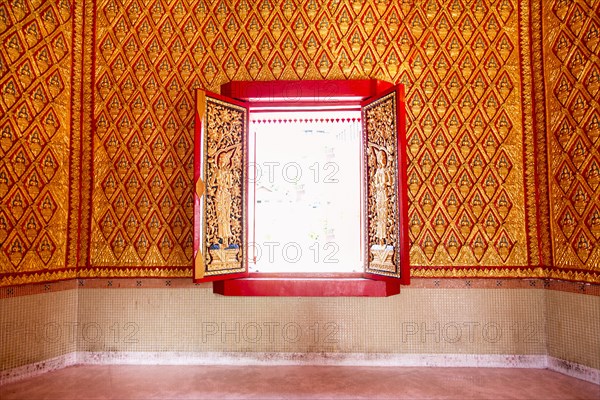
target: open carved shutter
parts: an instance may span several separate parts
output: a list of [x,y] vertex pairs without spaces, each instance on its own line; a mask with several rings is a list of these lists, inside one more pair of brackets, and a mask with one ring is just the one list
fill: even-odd
[[194,169],[195,192],[194,197],[194,282],[212,281],[242,277],[248,275],[247,250],[247,222],[248,115],[248,109],[244,104],[222,96],[198,90],[196,101]]
[[403,85],[398,85],[378,96],[367,100],[362,105],[363,137],[364,209],[364,270],[367,277],[376,279],[397,278],[401,284],[408,284],[410,280],[408,222],[407,204],[408,200],[407,183],[406,122],[404,91]]

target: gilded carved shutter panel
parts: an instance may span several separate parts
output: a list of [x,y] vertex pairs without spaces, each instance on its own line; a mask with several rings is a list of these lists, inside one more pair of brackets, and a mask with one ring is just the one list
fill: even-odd
[[409,284],[409,251],[407,199],[407,171],[405,111],[403,86],[399,85],[379,96],[370,99],[362,104],[364,183],[364,247],[365,273],[372,278],[399,278],[401,283]]
[[247,275],[247,222],[248,110],[245,105],[222,96],[198,90],[195,124],[195,134],[194,173],[196,185],[194,209],[195,255],[194,281],[210,281],[235,278]]

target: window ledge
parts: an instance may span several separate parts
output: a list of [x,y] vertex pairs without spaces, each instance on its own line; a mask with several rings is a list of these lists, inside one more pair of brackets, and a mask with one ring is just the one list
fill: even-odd
[[386,297],[399,294],[400,290],[400,284],[391,280],[375,280],[359,277],[254,277],[235,279],[213,282],[213,292],[226,296],[277,296],[300,297]]

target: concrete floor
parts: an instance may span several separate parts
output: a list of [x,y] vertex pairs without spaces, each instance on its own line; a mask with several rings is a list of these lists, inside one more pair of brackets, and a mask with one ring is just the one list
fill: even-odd
[[116,366],[74,366],[0,387],[0,400],[22,399],[26,400],[43,399],[462,399],[585,399],[600,400],[600,386],[547,370],[498,368],[444,368],[292,366]]

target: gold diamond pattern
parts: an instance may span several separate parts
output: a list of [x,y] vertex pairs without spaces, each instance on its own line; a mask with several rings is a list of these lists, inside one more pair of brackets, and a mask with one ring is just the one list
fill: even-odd
[[[367,76],[406,84],[411,161],[409,167],[411,211],[411,264],[416,266],[441,265],[527,265],[526,233],[523,220],[524,206],[520,191],[513,190],[522,184],[522,151],[519,138],[519,98],[514,89],[519,82],[517,47],[517,24],[516,5],[507,0],[493,2],[429,1],[421,7],[415,2],[364,1],[254,2],[159,0],[149,2],[108,0],[97,2],[97,51],[95,123],[95,202],[92,232],[99,231],[92,249],[92,266],[168,265],[179,266],[190,265],[191,221],[191,182],[193,89],[200,87],[216,91],[222,83],[232,80],[315,79],[355,79]],[[499,193],[510,206],[498,211],[495,206]],[[171,223],[175,214],[179,216],[177,235]],[[154,212],[142,211],[141,203]],[[469,220],[468,230],[460,221]]]
[[[82,228],[91,213],[89,260],[93,268],[81,270],[81,276],[163,276],[191,274],[193,199],[191,195],[194,91],[198,87],[218,92],[220,84],[231,80],[316,79],[354,79],[373,77],[406,85],[407,93],[411,262],[417,276],[460,276],[460,267],[504,267],[537,265],[537,220],[523,189],[531,197],[531,148],[525,148],[523,133],[532,132],[531,114],[521,101],[535,89],[528,83],[526,28],[532,8],[509,0],[433,0],[281,1],[101,0],[86,8],[62,1],[12,0],[0,4],[0,240],[3,274],[65,267],[63,254],[68,251],[69,265],[87,263],[88,245],[71,246],[66,235],[78,226],[78,220],[64,204],[77,201],[77,193],[69,193],[69,168],[84,189],[91,178],[91,204],[82,204]],[[545,72],[546,87],[553,253],[556,266],[576,269],[572,279],[585,279],[598,263],[600,160],[597,149],[600,130],[598,99],[600,86],[598,5],[591,1],[557,1],[543,5]],[[68,167],[68,142],[74,127],[69,109],[81,120],[81,138],[76,138],[90,154],[71,154],[74,167]],[[73,172],[80,158],[93,165],[93,177]],[[93,74],[90,88],[71,78],[85,80],[75,66]],[[79,109],[80,102],[91,111],[89,116]],[[87,232],[72,235],[87,240]],[[85,9],[85,16],[73,15]]]
[[[517,192],[505,190],[519,181],[519,172],[512,167],[522,163],[519,146],[514,146],[515,126],[519,124],[514,89],[520,78],[514,72],[514,50],[517,42],[506,34],[506,28],[516,22],[513,3],[505,1],[495,3],[475,2],[470,8],[458,0],[445,3],[429,1],[424,12],[403,3],[402,11],[408,26],[400,35],[401,41],[408,44],[399,48],[407,57],[406,75],[401,81],[409,87],[407,96],[409,152],[413,160],[409,168],[409,192],[412,198],[411,237],[413,241],[410,261],[416,265],[526,265],[526,256],[524,224],[511,220],[510,214],[523,211]],[[511,208],[498,209],[495,203],[502,191],[504,204],[510,202]],[[511,206],[516,201],[521,211]],[[495,243],[502,243],[501,249]]]
[[69,112],[71,68],[70,48],[72,40],[71,4],[66,0],[44,1],[31,1],[13,0],[0,3],[0,211],[0,274],[28,273],[65,268],[66,230],[61,228],[67,225],[67,208],[56,206],[68,199],[68,146],[70,135],[70,116]]
[[547,104],[549,112],[548,125],[548,140],[550,152],[551,218],[553,237],[553,252],[555,265],[562,268],[596,272],[600,271],[599,218],[600,196],[598,192],[599,174],[599,157],[600,73],[600,3],[580,1],[552,1],[544,12],[548,21],[546,42],[548,69],[558,73],[548,74],[546,82]]

